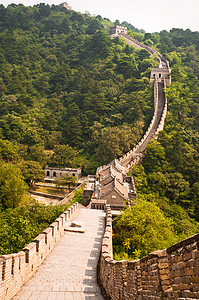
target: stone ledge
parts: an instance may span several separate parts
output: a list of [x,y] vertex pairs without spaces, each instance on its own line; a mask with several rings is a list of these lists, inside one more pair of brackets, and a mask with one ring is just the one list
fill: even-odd
[[85,233],[85,223],[84,224],[82,221],[81,226],[76,227],[70,225],[72,224],[66,226],[64,229],[65,232],[72,232],[81,233]]

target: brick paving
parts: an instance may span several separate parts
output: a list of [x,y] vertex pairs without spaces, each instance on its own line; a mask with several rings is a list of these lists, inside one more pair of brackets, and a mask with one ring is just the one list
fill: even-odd
[[104,230],[105,215],[103,211],[97,210],[92,210],[81,208],[79,214],[75,220],[79,222],[85,223],[85,233],[66,232],[60,239],[55,247],[30,280],[25,284],[17,295],[13,297],[13,300],[93,300],[102,300],[104,299],[97,284],[97,267]]

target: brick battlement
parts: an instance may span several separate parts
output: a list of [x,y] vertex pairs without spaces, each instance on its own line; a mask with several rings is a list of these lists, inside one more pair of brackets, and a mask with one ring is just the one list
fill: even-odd
[[79,209],[79,204],[75,203],[62,214],[47,228],[40,234],[29,244],[25,247],[19,253],[8,255],[4,255],[0,256],[0,299],[7,300],[11,299],[20,289],[25,282],[27,282],[54,247],[59,239],[64,233],[64,229],[67,223],[74,219],[78,213]]
[[156,251],[141,259],[132,261],[114,261],[112,254],[112,216],[110,206],[106,205],[106,225],[105,232],[102,244],[102,251],[100,259],[100,281],[108,299],[112,299],[116,300],[123,299],[127,300],[134,299],[154,299],[158,300],[163,299],[191,299],[189,300],[199,299],[199,233],[174,245],[167,249]]

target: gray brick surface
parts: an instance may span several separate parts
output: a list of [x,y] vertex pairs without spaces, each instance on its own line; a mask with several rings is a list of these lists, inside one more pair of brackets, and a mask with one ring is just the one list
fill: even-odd
[[85,233],[67,232],[60,239],[52,251],[30,280],[25,284],[17,295],[12,299],[15,300],[80,300],[103,300],[99,287],[97,284],[97,265],[99,257],[104,228],[105,216],[104,212],[97,210],[92,210],[81,208],[79,214],[75,220],[79,222],[85,223]]

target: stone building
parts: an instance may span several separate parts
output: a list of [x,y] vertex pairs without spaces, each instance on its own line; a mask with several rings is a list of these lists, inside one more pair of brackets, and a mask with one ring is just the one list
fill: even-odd
[[127,27],[123,27],[123,26],[116,25],[116,26],[110,28],[110,35],[111,37],[115,36],[119,36],[118,35],[123,33],[124,34],[128,34],[128,32]]
[[67,9],[68,10],[72,10],[72,7],[70,6],[65,2],[64,2],[59,5]]
[[153,68],[151,71],[150,82],[150,86],[152,86],[156,78],[157,79],[159,83],[160,81],[161,83],[162,79],[165,79],[166,81],[166,85],[170,85],[171,83],[171,75],[170,77],[171,69],[169,68]]
[[76,177],[78,180],[81,176],[81,168],[76,169],[74,168],[64,168],[50,167],[46,167],[45,170],[45,181],[54,181],[55,179],[59,179],[60,177],[65,175],[68,174],[68,175]]
[[136,194],[134,182],[132,177],[126,175],[126,171],[124,167],[115,159],[110,163],[106,165],[102,166],[98,168],[95,176],[88,176],[87,179],[84,191],[83,201],[83,205],[88,205],[90,201],[96,205],[102,203],[106,203],[110,205],[114,209],[120,209],[124,208],[128,204],[132,204],[136,198]]

